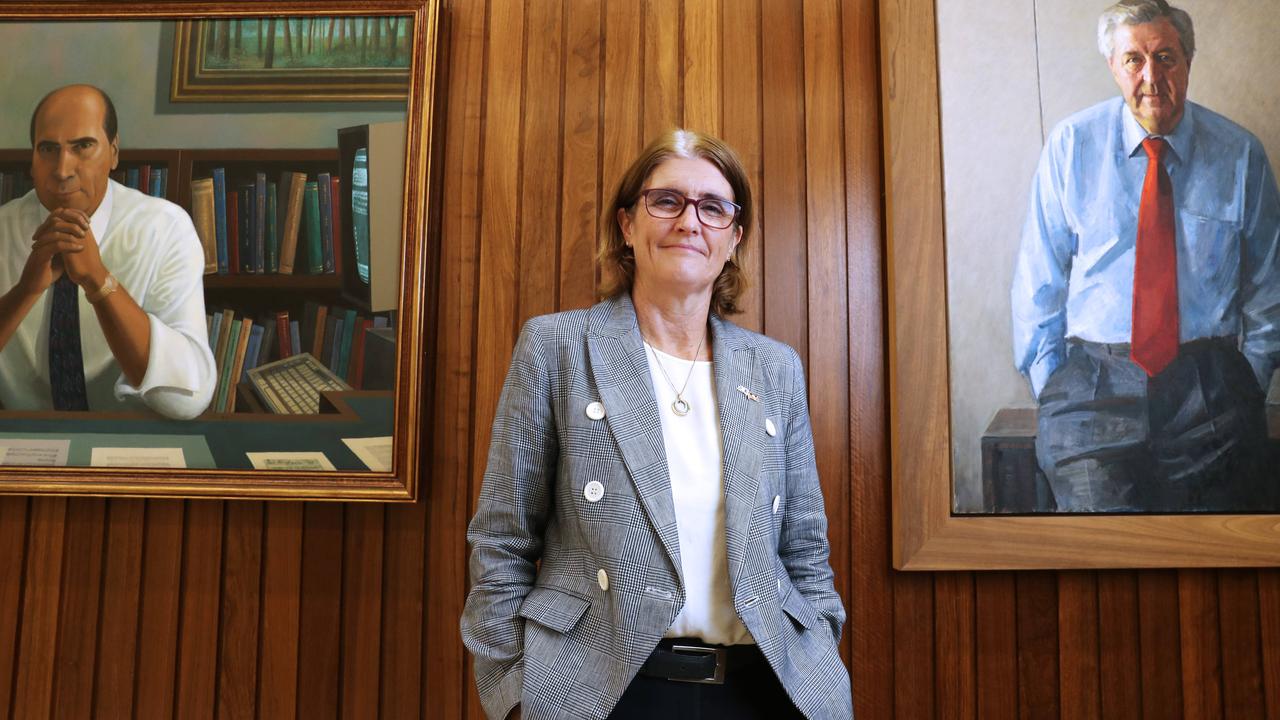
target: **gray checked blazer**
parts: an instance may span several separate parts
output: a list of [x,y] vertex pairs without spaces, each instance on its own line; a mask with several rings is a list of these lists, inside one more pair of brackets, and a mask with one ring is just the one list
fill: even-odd
[[[524,720],[605,719],[685,603],[677,527],[659,416],[644,348],[629,295],[593,307],[530,319],[521,332],[500,399],[476,515],[469,525],[471,587],[461,621],[463,641],[473,655],[477,686],[488,718],[500,720],[519,702]],[[801,362],[792,348],[711,316],[715,386],[721,419],[727,555],[735,609],[798,708],[810,719],[836,720],[852,716],[849,674],[837,651],[845,614],[828,561],[827,523],[817,474]],[[593,503],[584,497],[584,486],[594,479],[604,484],[604,496]],[[605,416],[594,420],[585,409],[599,401]]]

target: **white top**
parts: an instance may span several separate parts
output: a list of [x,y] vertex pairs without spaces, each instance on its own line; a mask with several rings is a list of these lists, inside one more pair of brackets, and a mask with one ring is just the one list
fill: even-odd
[[[713,644],[753,644],[754,640],[734,611],[727,559],[722,468],[722,449],[711,362],[685,360],[660,352],[645,342],[661,422],[677,523],[682,570],[685,584],[685,604],[666,633],[665,637],[694,637]],[[676,399],[676,392],[663,374],[663,367],[679,389],[689,377],[683,396],[691,410],[683,417],[676,415],[671,406]]]
[[[147,372],[140,387],[129,384],[110,350],[92,306],[79,291],[79,318],[89,410],[100,411],[130,409],[145,406],[166,417],[182,419],[195,417],[207,408],[216,385],[216,367],[207,339],[202,278],[204,264],[202,247],[189,216],[179,206],[111,182],[90,223],[104,264],[150,319],[150,350]],[[0,354],[0,402],[8,410],[46,410],[53,409],[47,359],[52,287],[39,297]],[[49,214],[33,191],[0,207],[0,293],[7,292],[19,282],[36,230]]]

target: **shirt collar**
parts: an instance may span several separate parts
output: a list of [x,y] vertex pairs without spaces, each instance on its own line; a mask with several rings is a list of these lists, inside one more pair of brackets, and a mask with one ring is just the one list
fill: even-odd
[[[1193,145],[1194,104],[1185,101],[1183,115],[1173,132],[1162,136],[1173,152],[1173,157],[1177,162],[1189,157]],[[1141,144],[1150,134],[1141,126],[1126,103],[1123,107],[1123,128],[1125,147],[1128,152],[1128,157],[1133,157],[1141,151]]]

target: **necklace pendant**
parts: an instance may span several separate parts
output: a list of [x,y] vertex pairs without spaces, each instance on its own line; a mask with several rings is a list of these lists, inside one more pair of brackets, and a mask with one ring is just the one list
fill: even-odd
[[678,396],[676,400],[672,402],[671,407],[675,414],[682,417],[687,415],[691,408],[689,403]]

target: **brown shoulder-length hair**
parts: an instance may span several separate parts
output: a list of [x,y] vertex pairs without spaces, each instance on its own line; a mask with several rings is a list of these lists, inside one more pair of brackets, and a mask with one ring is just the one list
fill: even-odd
[[[601,241],[597,259],[601,269],[601,280],[598,290],[602,297],[612,298],[631,291],[635,276],[635,260],[633,250],[627,245],[617,218],[618,209],[633,214],[645,182],[659,165],[671,158],[703,159],[716,166],[731,186],[734,202],[741,207],[735,223],[741,230],[738,249],[748,241],[753,224],[753,203],[750,185],[742,162],[732,149],[717,137],[679,128],[664,133],[647,146],[622,176],[611,203],[605,208]],[[710,311],[722,317],[741,312],[737,303],[747,284],[734,250],[714,284]]]

